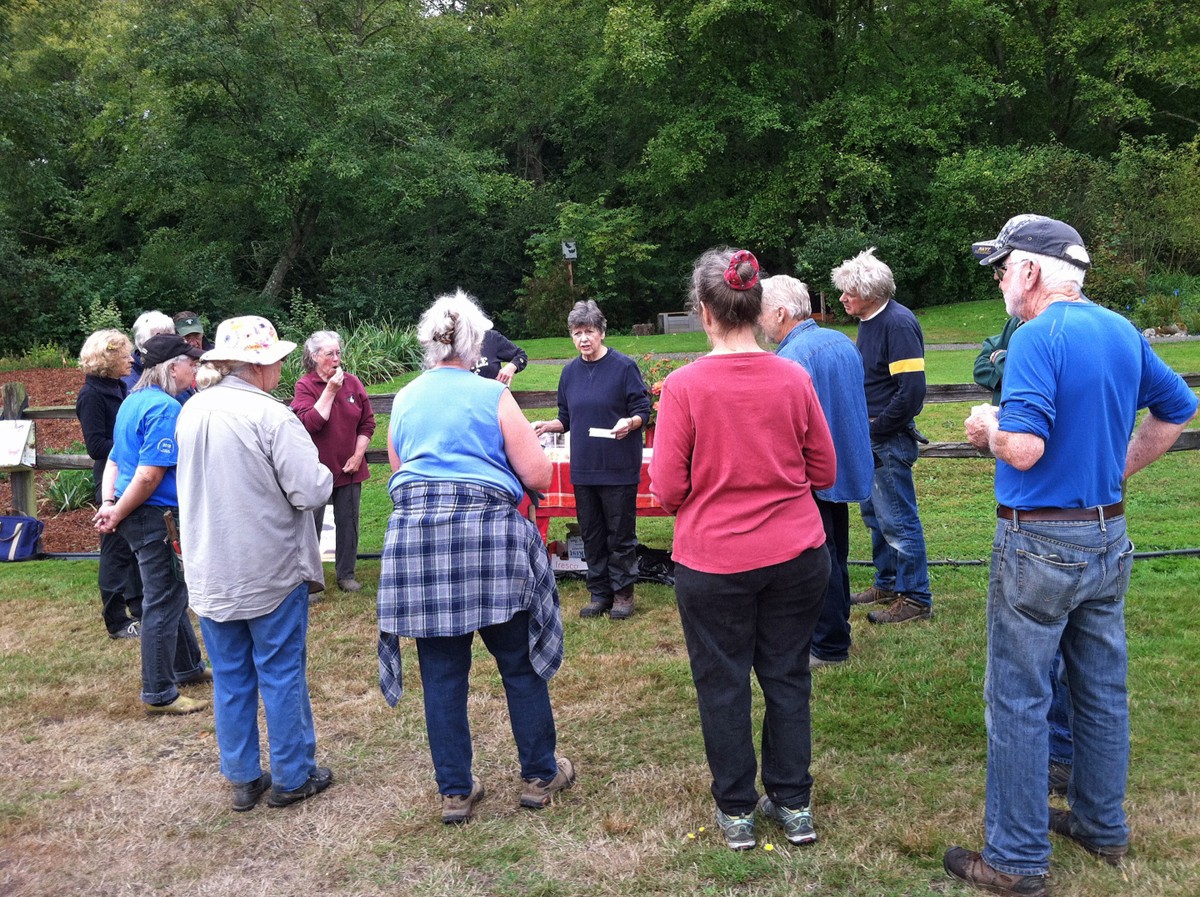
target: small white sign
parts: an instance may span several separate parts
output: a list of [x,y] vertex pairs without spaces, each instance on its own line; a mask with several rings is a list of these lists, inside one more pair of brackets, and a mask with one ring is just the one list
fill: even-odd
[[36,460],[34,445],[33,421],[0,421],[0,469],[20,469],[33,468]]
[[564,260],[576,260],[578,257],[577,247],[575,241],[562,241],[561,244],[562,253]]

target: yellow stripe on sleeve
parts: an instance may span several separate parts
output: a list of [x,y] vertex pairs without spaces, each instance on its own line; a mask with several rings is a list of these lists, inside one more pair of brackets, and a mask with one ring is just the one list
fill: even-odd
[[925,360],[921,357],[904,359],[893,362],[889,365],[889,373],[893,376],[904,373],[923,372],[925,369]]

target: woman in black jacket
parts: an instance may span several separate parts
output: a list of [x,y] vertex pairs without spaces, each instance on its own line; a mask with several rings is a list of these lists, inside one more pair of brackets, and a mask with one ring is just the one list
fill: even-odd
[[[76,413],[81,425],[87,452],[94,462],[95,502],[99,505],[102,497],[100,491],[104,468],[113,444],[113,431],[118,409],[127,392],[127,386],[120,378],[131,373],[133,347],[127,336],[119,330],[100,330],[88,337],[81,350],[78,364],[85,374],[85,382],[76,401]],[[126,540],[117,533],[101,534],[100,547],[99,584],[104,622],[111,639],[140,638],[142,586],[137,564]]]

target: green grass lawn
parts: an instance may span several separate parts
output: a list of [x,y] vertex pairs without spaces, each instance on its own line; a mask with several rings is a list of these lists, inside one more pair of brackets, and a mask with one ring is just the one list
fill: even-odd
[[[974,893],[946,879],[940,857],[949,844],[981,845],[986,750],[982,692],[985,652],[984,607],[994,514],[990,461],[924,458],[914,468],[937,608],[932,622],[875,628],[855,609],[852,661],[814,675],[814,808],[820,842],[806,849],[792,848],[767,826],[760,830],[773,847],[734,855],[715,832],[692,683],[671,588],[640,585],[636,617],[622,625],[577,617],[587,594],[578,580],[561,583],[567,659],[551,686],[561,751],[576,761],[580,782],[551,808],[538,814],[518,810],[515,754],[496,666],[477,642],[470,705],[478,771],[490,792],[474,822],[462,829],[440,826],[414,648],[405,644],[405,697],[393,711],[378,692],[374,607],[379,561],[360,561],[361,594],[327,593],[311,607],[309,674],[320,762],[334,768],[337,784],[323,796],[289,810],[232,814],[219,768],[211,714],[150,721],[139,709],[137,645],[107,640],[100,621],[95,561],[44,561],[0,566],[0,893],[18,895],[295,895],[420,895],[526,897],[662,897],[680,895],[927,897]],[[1134,849],[1123,870],[1113,869],[1053,837],[1055,892],[1060,897],[1191,897],[1200,891],[1200,789],[1196,778],[1200,653],[1194,602],[1200,557],[1139,558],[1127,602],[1133,750],[1127,803]],[[1200,547],[1200,452],[1172,453],[1129,482],[1130,535],[1140,552]],[[363,494],[361,550],[379,552],[389,507],[386,465],[375,465]],[[967,405],[929,405],[920,424],[935,440],[960,441]],[[929,352],[931,382],[967,382],[974,351]],[[933,317],[946,342],[976,342],[1003,322],[990,315],[968,339],[955,334],[972,323],[972,307]],[[864,588],[871,580],[867,532],[852,521],[853,587]],[[1200,371],[1200,343],[1159,344],[1157,349],[1177,370]],[[557,367],[532,364],[516,381],[520,389],[554,389]],[[669,547],[673,521],[648,517],[638,523],[645,544]],[[674,336],[661,351],[690,351]],[[382,414],[375,444],[381,448],[387,417]]]

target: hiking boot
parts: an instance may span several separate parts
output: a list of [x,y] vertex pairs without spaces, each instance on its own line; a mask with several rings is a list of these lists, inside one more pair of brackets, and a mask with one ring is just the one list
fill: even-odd
[[852,605],[861,605],[878,603],[883,604],[891,603],[901,596],[897,592],[872,585],[864,591],[852,594],[850,600]]
[[232,807],[233,811],[242,812],[252,810],[257,804],[260,797],[272,784],[272,775],[268,772],[260,775],[257,779],[243,783],[232,783],[233,796]]
[[1117,867],[1121,865],[1129,850],[1128,844],[1118,845],[1099,845],[1089,842],[1073,832],[1072,819],[1070,812],[1056,808],[1050,806],[1049,831],[1073,841],[1088,852],[1112,866]]
[[521,794],[519,803],[521,807],[534,810],[541,810],[550,804],[555,793],[571,788],[575,782],[576,776],[572,762],[564,756],[556,759],[558,771],[550,782],[536,778],[524,780],[525,786]]
[[318,794],[327,789],[333,782],[333,774],[330,768],[318,767],[314,773],[298,788],[290,791],[284,791],[274,787],[267,799],[268,805],[273,808],[284,808]]
[[486,795],[486,791],[478,777],[472,775],[472,788],[470,793],[466,795],[442,795],[442,822],[447,825],[465,823],[472,818],[475,807]]
[[190,698],[179,694],[174,701],[163,705],[145,705],[145,712],[150,716],[163,715],[183,715],[198,712],[208,709],[210,703],[206,700]]
[[783,827],[787,840],[794,845],[816,843],[817,835],[813,826],[813,819],[810,807],[806,806],[795,810],[774,804],[765,793],[759,800],[757,810],[765,816],[774,820]]
[[932,608],[900,595],[886,609],[871,612],[867,615],[868,621],[874,624],[897,623],[902,623],[915,620],[927,620],[932,618]]
[[632,584],[616,591],[613,604],[610,613],[610,619],[615,620],[627,619],[634,614],[634,588]]
[[579,614],[581,618],[589,618],[601,616],[611,610],[614,603],[613,599],[602,599],[592,596],[590,603],[582,607]]
[[339,590],[346,592],[356,592],[362,589],[362,585],[356,579],[352,578],[340,579],[337,582]]
[[139,620],[133,620],[115,632],[109,632],[110,639],[119,640],[140,638],[141,634],[141,625]]
[[718,808],[716,812],[716,822],[721,831],[727,845],[730,849],[739,851],[753,849],[756,845],[756,839],[753,813],[731,816],[726,814]]
[[1072,766],[1051,760],[1049,764],[1048,777],[1048,794],[1067,795]]
[[982,890],[1010,897],[1046,897],[1049,893],[1047,886],[1048,875],[1019,875],[1004,873],[993,868],[983,859],[980,853],[955,846],[946,851],[944,857],[944,869],[950,876]]

